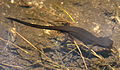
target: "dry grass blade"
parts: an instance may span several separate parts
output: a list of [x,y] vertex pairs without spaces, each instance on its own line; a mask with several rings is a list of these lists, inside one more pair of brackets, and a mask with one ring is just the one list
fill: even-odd
[[63,58],[61,59],[63,59],[67,56],[72,52],[75,51],[76,47],[75,48],[71,50],[66,54],[65,53],[65,57],[64,55]]
[[116,70],[114,68],[109,65],[108,65],[112,70]]
[[67,20],[62,17],[58,16],[60,15],[54,14],[53,13],[48,11],[49,10],[45,10],[47,9],[47,7],[45,7],[46,9],[42,10],[45,11],[47,13],[57,17],[61,19],[63,21],[61,22],[73,23],[73,22]]
[[83,61],[85,66],[86,70],[88,70],[87,63],[86,65],[85,59],[82,54],[82,53],[77,43],[76,42],[75,40],[74,43],[76,46],[78,50]]
[[78,50],[82,59],[85,66],[85,69],[88,70],[87,63],[86,65],[85,59],[82,54],[82,52],[79,47],[77,43],[76,42],[75,40],[74,43]]
[[97,55],[97,53],[93,52],[95,51],[91,49],[92,54],[99,58],[99,59],[103,60],[105,59],[101,56]]
[[22,48],[11,42],[0,37],[0,41],[1,40],[5,42],[7,42],[18,48],[24,52],[28,54],[30,54],[30,53]]
[[56,4],[55,4],[57,7],[67,14],[70,19],[75,23],[75,21],[71,15],[64,9]]
[[57,68],[44,64],[40,63],[43,61],[38,60],[36,61],[32,64],[26,66],[31,66],[39,63],[40,65],[46,68],[50,69],[54,69],[55,70]]
[[15,33],[19,36],[29,44],[34,48],[38,50],[40,49],[37,48],[30,42],[24,37],[20,34],[14,30],[13,29],[11,30],[14,34]]
[[9,66],[10,67],[19,68],[23,69],[22,68],[21,66],[17,66],[4,63],[1,63],[0,65]]

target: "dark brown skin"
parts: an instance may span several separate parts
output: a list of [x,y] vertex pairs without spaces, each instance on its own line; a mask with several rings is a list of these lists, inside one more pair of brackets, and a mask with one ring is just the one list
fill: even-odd
[[33,24],[23,21],[22,21],[18,19],[7,17],[7,19],[15,21],[28,26],[41,29],[58,30],[57,31],[65,32],[71,35],[77,39],[83,42],[84,44],[89,45],[94,45],[99,46],[105,48],[112,48],[113,41],[107,37],[97,37],[95,36],[91,33],[82,28],[71,26],[44,26]]

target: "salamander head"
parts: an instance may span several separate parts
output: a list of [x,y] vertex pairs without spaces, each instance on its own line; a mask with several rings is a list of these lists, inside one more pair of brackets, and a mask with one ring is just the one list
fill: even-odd
[[97,44],[102,47],[107,48],[112,48],[113,42],[112,40],[107,37],[99,37],[97,41]]

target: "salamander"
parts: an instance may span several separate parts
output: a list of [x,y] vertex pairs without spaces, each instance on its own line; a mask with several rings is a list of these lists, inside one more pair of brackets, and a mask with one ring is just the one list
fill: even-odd
[[20,23],[21,24],[32,27],[42,29],[57,30],[58,31],[65,32],[71,35],[75,38],[78,39],[78,40],[83,42],[84,44],[89,45],[99,46],[105,48],[112,48],[113,41],[107,37],[97,37],[88,31],[82,28],[73,26],[44,26],[35,24],[31,24],[31,23],[20,20],[15,18],[7,17],[7,19],[15,21]]

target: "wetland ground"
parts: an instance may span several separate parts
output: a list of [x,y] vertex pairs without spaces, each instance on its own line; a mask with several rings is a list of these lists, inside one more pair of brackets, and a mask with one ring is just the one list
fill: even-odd
[[[120,70],[120,39],[120,0],[0,0],[0,70]],[[6,17],[12,17],[20,19],[34,24],[38,24],[48,26],[52,25],[57,26],[65,25],[65,23],[70,23],[71,26],[74,26],[83,28],[92,33],[96,36],[99,37],[108,37],[113,40],[113,49],[107,49],[96,47],[93,46],[92,50],[97,53],[95,54],[91,51],[90,50],[92,49],[87,49],[83,47],[84,45],[80,46],[80,48],[76,48],[76,45],[71,42],[71,40],[69,40],[63,44],[61,45],[63,42],[65,38],[65,34],[57,31],[52,30],[38,29],[22,25],[17,23],[18,22],[11,21],[5,18]],[[82,53],[79,52],[81,51]]]

